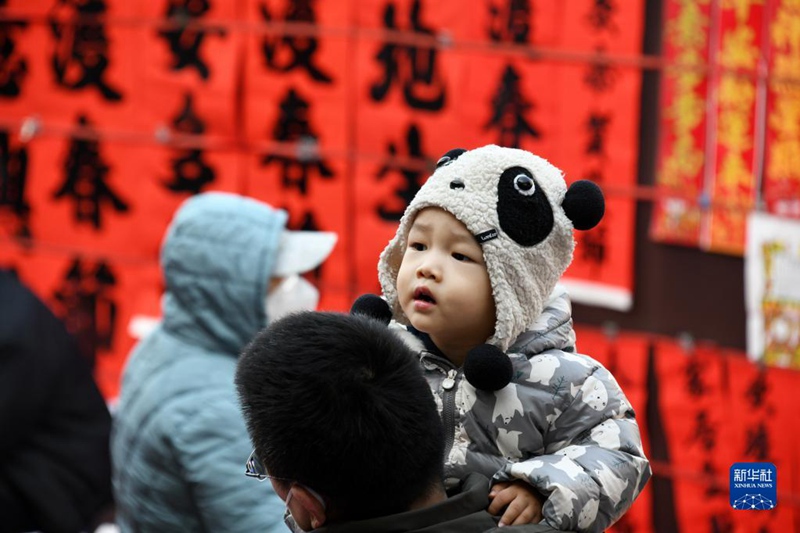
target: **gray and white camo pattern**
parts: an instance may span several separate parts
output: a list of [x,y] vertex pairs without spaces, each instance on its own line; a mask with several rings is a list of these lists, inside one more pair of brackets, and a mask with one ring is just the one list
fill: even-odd
[[497,392],[476,390],[450,362],[425,350],[421,341],[406,331],[402,336],[418,353],[444,422],[449,449],[446,453],[446,484],[451,487],[471,472],[478,472],[498,481],[526,480],[548,498],[543,506],[544,521],[554,528],[584,532],[602,532],[628,510],[651,476],[651,468],[645,455],[634,411],[617,382],[607,369],[590,357],[574,352],[575,340],[569,298],[562,287],[557,286],[543,313],[531,329],[519,336],[508,351],[514,370],[513,382]]

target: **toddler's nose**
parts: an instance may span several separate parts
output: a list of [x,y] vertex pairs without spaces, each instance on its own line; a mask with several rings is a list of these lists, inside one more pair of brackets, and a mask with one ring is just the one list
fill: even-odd
[[427,279],[438,279],[440,274],[440,270],[433,261],[428,260],[419,265],[417,269],[417,277]]

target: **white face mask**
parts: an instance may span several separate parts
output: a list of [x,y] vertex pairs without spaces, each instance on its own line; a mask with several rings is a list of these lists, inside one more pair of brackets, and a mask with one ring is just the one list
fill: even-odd
[[319,291],[314,285],[298,275],[294,274],[285,278],[266,296],[265,307],[268,324],[286,315],[294,312],[307,311],[316,309],[319,299]]

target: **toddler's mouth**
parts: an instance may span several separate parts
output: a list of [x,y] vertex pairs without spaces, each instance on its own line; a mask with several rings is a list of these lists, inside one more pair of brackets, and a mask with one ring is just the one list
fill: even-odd
[[436,304],[436,301],[429,290],[425,287],[417,287],[414,292],[413,297],[415,301],[420,301],[432,304]]

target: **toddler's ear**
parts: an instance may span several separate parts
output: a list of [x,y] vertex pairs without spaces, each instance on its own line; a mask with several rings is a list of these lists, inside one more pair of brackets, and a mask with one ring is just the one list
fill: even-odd
[[377,320],[387,325],[391,322],[392,316],[392,312],[388,303],[380,297],[374,294],[363,294],[357,298],[351,307],[350,314],[360,314]]
[[468,353],[464,363],[464,374],[466,378],[475,388],[491,392],[504,388],[511,380],[513,376],[513,366],[507,355],[494,345],[484,344],[471,349]]

